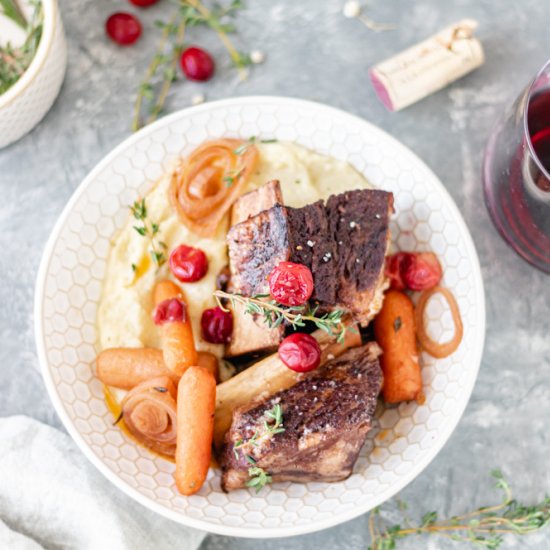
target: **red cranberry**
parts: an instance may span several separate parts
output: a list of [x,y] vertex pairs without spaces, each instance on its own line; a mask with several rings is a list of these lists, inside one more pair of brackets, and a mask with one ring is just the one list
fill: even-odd
[[185,322],[187,315],[186,304],[176,298],[171,298],[164,301],[157,305],[153,313],[153,320],[156,325],[161,325],[168,322]]
[[205,341],[216,344],[224,344],[230,341],[233,330],[233,322],[232,313],[224,311],[219,307],[212,308],[204,310],[202,314],[201,321],[202,336]]
[[169,261],[171,271],[177,279],[183,282],[195,282],[203,278],[208,269],[208,260],[205,253],[200,249],[184,245],[180,245],[172,251]]
[[305,304],[309,299],[313,291],[313,279],[312,274],[308,267],[304,265],[291,262],[280,262],[272,271],[268,278],[271,297],[281,304],[288,306],[296,306]]
[[416,253],[410,254],[403,264],[402,268],[403,272],[403,279],[406,286],[412,290],[418,291],[430,289],[438,285],[442,277],[442,269],[439,261],[436,255],[430,252]]
[[115,42],[121,45],[130,45],[137,41],[141,34],[142,30],[141,24],[137,18],[131,14],[123,12],[118,12],[111,15],[107,20],[105,26],[107,35]]
[[214,62],[209,53],[202,49],[194,46],[192,46],[183,51],[180,61],[181,67],[184,73],[189,79],[199,81],[205,81],[210,79],[214,72]]
[[302,333],[295,333],[286,337],[280,345],[278,351],[279,356],[282,362],[290,369],[297,372],[308,372],[315,369],[319,366],[321,357],[321,350],[316,339],[308,334]]
[[386,258],[385,274],[390,280],[391,289],[400,290],[408,289],[417,291],[430,289],[438,285],[442,276],[442,268],[436,255],[430,252],[416,253],[418,252],[399,252]]
[[402,267],[404,262],[410,254],[406,252],[400,252],[395,254],[388,256],[385,263],[385,275],[390,279],[390,288],[397,290],[404,290],[406,286],[403,280],[403,271]]
[[130,0],[130,2],[136,6],[141,7],[148,7],[158,2],[160,0]]

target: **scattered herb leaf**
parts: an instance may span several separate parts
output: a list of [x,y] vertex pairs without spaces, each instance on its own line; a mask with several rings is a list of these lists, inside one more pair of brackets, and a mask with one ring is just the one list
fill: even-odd
[[[166,244],[162,241],[157,242],[155,238],[160,230],[160,224],[153,222],[149,219],[145,199],[135,201],[130,207],[133,216],[139,224],[133,226],[134,230],[140,235],[149,239],[151,247],[149,251],[154,263],[160,268],[167,260],[165,253],[162,251],[167,249]],[[135,273],[136,270],[136,264],[132,264],[132,268]]]
[[396,332],[398,332],[402,326],[402,321],[400,316],[396,317],[393,324],[394,330]]
[[[398,540],[415,535],[432,534],[491,550],[499,548],[507,534],[526,535],[537,531],[550,524],[550,496],[535,505],[524,505],[513,499],[510,487],[500,471],[496,470],[491,473],[496,480],[496,487],[504,492],[503,500],[498,505],[481,507],[471,512],[445,520],[438,519],[438,514],[434,511],[424,514],[418,525],[413,525],[409,518],[405,518],[406,528],[398,524],[383,529],[380,519],[380,508],[374,508],[369,518],[369,528],[371,540],[370,550],[391,550],[397,548]],[[406,505],[399,504],[400,511],[406,509]]]

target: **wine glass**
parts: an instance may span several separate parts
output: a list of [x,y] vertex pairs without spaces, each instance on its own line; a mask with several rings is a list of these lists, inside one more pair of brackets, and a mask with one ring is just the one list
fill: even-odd
[[550,273],[550,61],[548,61],[527,88],[494,127],[487,144],[483,166],[483,184],[486,205],[496,227],[502,236],[519,255],[541,270]]

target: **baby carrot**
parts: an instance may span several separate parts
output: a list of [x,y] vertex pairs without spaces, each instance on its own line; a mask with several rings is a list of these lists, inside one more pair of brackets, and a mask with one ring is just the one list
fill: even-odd
[[162,376],[170,376],[175,383],[179,380],[164,364],[162,351],[150,348],[111,348],[101,352],[96,359],[97,373],[98,378],[106,385],[128,390],[147,380]]
[[191,366],[183,374],[178,385],[177,408],[177,436],[175,462],[176,460],[175,480],[179,492],[184,495],[191,495],[199,491],[207,476],[210,463],[213,434],[216,385],[214,377],[205,367]]
[[422,390],[422,382],[417,350],[416,341],[413,303],[407,295],[397,290],[390,290],[385,296],[382,309],[374,321],[374,329],[375,337],[383,352],[380,360],[384,376],[383,395],[385,403],[395,403],[412,400],[419,398]]
[[[159,329],[162,346],[164,362],[167,368],[180,377],[186,369],[192,365],[196,365],[198,361],[198,355],[195,347],[191,323],[188,312],[184,310],[184,318],[180,321],[167,321],[160,324]],[[166,301],[174,298],[186,304],[185,297],[182,290],[174,283],[168,280],[163,280],[156,284],[154,292],[154,300],[156,307]]]

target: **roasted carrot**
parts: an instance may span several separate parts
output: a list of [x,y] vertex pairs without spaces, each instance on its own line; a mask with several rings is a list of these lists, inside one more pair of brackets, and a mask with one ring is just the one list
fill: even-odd
[[198,354],[198,365],[205,368],[212,373],[217,383],[219,380],[219,367],[218,358],[213,354],[209,352],[199,351]]
[[422,389],[422,382],[417,350],[416,341],[413,303],[407,295],[397,290],[391,290],[386,293],[382,309],[374,321],[374,329],[375,337],[383,352],[380,360],[384,376],[383,396],[385,403],[397,403],[416,399],[420,397]]
[[[165,322],[159,325],[159,330],[162,346],[164,362],[167,368],[180,377],[189,366],[198,364],[198,356],[194,342],[192,328],[189,316],[186,311],[183,321],[173,321]],[[186,304],[185,297],[182,290],[174,283],[168,280],[163,280],[157,283],[154,292],[154,302],[156,306],[167,300],[175,298]]]
[[177,408],[177,436],[175,462],[176,461],[175,479],[178,490],[184,495],[191,495],[199,491],[206,478],[211,460],[211,451],[213,435],[216,386],[215,378],[205,367],[191,366],[183,374],[178,385]]
[[128,390],[147,380],[161,376],[169,376],[177,385],[178,377],[168,370],[164,363],[162,350],[150,348],[113,348],[102,351],[96,360],[98,378],[106,385]]

